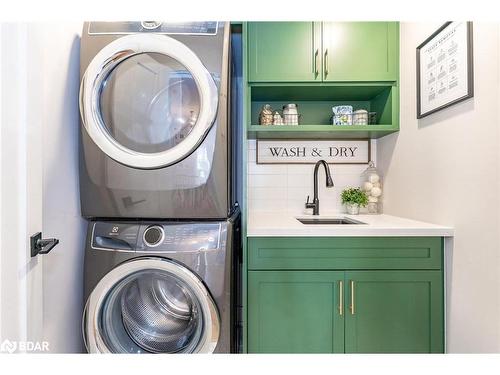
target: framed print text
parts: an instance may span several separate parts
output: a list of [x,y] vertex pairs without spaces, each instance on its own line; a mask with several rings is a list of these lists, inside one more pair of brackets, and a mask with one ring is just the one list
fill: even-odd
[[313,164],[322,159],[331,164],[367,164],[371,159],[371,145],[370,140],[365,139],[347,140],[283,140],[279,139],[273,140],[257,140],[256,155],[256,160],[257,164]]
[[464,100],[473,97],[473,51],[472,22],[447,22],[416,48],[417,76],[417,118],[421,118]]

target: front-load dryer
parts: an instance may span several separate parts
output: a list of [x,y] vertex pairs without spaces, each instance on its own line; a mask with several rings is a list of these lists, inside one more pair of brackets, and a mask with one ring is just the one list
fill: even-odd
[[230,28],[228,23],[213,22],[167,23],[156,21],[138,22],[88,22],[84,24],[81,43],[81,76],[80,99],[81,125],[80,160],[80,187],[82,216],[89,218],[157,218],[222,219],[229,216],[234,206],[234,174],[232,130],[228,121],[230,76]]
[[82,321],[84,342],[89,353],[224,353],[237,352],[241,339],[237,322],[239,259],[238,215],[225,221],[205,222],[89,222],[84,270],[85,286],[85,308]]

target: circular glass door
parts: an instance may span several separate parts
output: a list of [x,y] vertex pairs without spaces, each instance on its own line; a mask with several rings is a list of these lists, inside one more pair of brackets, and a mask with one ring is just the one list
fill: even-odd
[[83,124],[88,134],[101,150],[118,162],[135,168],[148,169],[159,168],[174,164],[191,154],[206,136],[216,118],[218,99],[217,88],[213,79],[196,55],[185,45],[167,36],[135,34],[120,38],[110,43],[98,53],[89,65],[83,78],[80,91],[80,107]]
[[217,344],[219,329],[219,319],[215,305],[204,285],[193,273],[181,265],[162,258],[139,258],[125,263],[115,268],[100,281],[88,299],[84,315],[83,326],[85,343],[88,351],[92,353],[100,352],[123,353],[181,353],[212,352]]
[[100,106],[99,110],[106,131],[121,145],[136,152],[149,154],[156,153],[171,149],[183,141],[195,126],[200,113],[201,101],[199,92],[192,74],[181,64],[176,60],[168,56],[156,53],[141,53],[133,56],[123,61],[110,72],[102,85],[99,102]]

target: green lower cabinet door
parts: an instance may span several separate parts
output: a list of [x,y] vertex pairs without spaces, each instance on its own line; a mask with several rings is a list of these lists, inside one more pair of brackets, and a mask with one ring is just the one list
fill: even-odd
[[349,271],[345,273],[346,277],[345,302],[346,306],[345,323],[345,353],[442,353],[444,349],[443,284],[441,271],[385,271]]
[[344,315],[340,315],[339,307],[342,284],[344,277],[344,271],[249,271],[248,276],[248,353],[323,353],[344,352]]

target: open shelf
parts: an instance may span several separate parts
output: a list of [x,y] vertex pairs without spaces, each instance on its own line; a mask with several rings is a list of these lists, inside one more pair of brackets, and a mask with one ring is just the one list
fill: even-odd
[[[395,83],[385,82],[381,83],[346,83],[300,84],[281,84],[277,83],[253,84],[248,85],[248,106],[250,123],[247,128],[249,138],[298,138],[302,139],[325,138],[378,138],[399,130],[399,101],[398,88]],[[293,103],[297,104],[300,116],[299,126],[258,125],[260,112],[264,104],[270,104],[273,110],[281,110],[286,103]],[[353,110],[364,109],[370,112],[376,112],[375,125],[352,125],[336,126],[331,124],[332,107],[338,105],[351,105]]]
[[248,137],[258,139],[274,138],[295,139],[307,139],[330,138],[348,139],[355,138],[379,138],[397,131],[392,125],[355,125],[345,126],[323,125],[309,125],[287,126],[275,126],[251,125],[248,129]]

